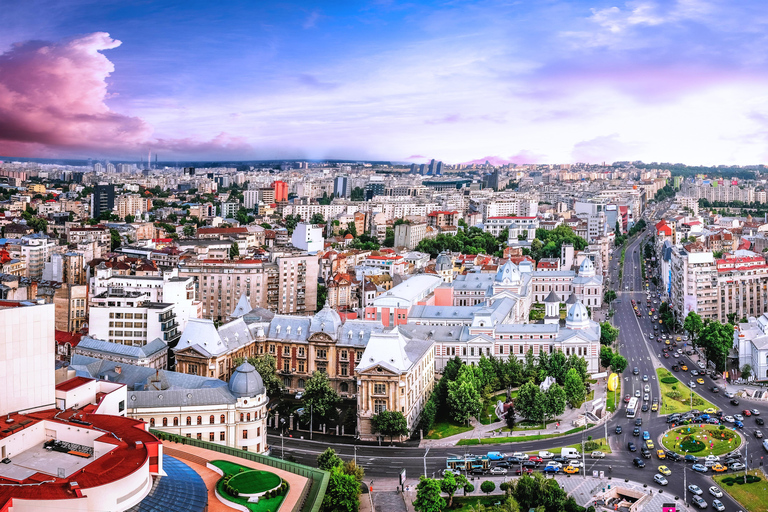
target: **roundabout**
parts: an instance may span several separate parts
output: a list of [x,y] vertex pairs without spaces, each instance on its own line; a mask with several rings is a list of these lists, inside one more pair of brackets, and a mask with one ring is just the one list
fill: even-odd
[[664,448],[679,454],[690,454],[698,457],[710,455],[720,456],[732,452],[741,446],[743,441],[740,433],[724,425],[684,425],[669,430],[661,436],[660,441]]

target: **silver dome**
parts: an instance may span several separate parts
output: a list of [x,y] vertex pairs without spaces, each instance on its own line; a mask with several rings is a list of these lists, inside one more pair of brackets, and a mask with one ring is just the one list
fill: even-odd
[[233,395],[238,398],[255,397],[265,393],[265,389],[262,378],[253,366],[247,362],[245,362],[235,369],[228,383],[228,388]]

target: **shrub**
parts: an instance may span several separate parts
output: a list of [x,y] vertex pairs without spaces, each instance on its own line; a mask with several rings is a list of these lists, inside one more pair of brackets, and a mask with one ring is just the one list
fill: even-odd
[[597,450],[600,446],[600,444],[595,441],[589,441],[585,443],[584,447],[585,451],[592,451]]
[[680,381],[676,378],[671,376],[667,377],[663,377],[659,380],[663,383],[668,384],[675,384]]

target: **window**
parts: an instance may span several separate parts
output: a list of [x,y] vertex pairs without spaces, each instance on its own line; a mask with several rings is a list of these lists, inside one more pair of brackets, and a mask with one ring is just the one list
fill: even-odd
[[242,435],[243,433],[242,437],[243,439],[247,439],[248,437],[248,432],[247,430],[243,430]]
[[348,392],[348,388],[349,388],[348,384],[346,382],[342,382],[340,385],[340,391],[343,392]]
[[[305,365],[304,361],[299,361],[298,366],[298,372],[302,372],[301,373],[305,372]],[[304,387],[302,386],[301,386],[299,387]]]
[[362,358],[363,351],[357,351],[355,356],[356,360],[356,361],[360,361]]
[[240,413],[240,422],[243,422],[244,420],[244,413]]
[[284,346],[283,349],[283,355],[285,356],[289,356],[290,354],[290,347],[288,346]]
[[374,394],[379,394],[379,395],[387,393],[386,392],[386,384],[382,383],[375,383],[374,386]]
[[386,400],[382,400],[378,399],[380,400],[374,400],[374,414],[378,414],[386,410]]
[[213,442],[214,440],[215,442],[215,436],[214,432],[210,432],[209,435],[209,441]]
[[347,350],[343,350],[342,349],[340,358],[343,360],[349,359],[348,358],[348,354]]
[[341,374],[341,376],[348,376],[348,364],[344,363],[342,363],[340,368]]
[[305,383],[304,379],[299,379],[298,382],[298,386],[296,387],[303,389],[305,385]]
[[202,418],[203,417],[199,416],[197,418],[197,425],[202,425]]
[[215,423],[215,419],[214,415],[211,415],[209,418],[209,424],[213,424]]
[[202,433],[197,433],[197,436],[196,436],[198,440],[202,440]]
[[226,418],[224,414],[223,413],[220,417],[220,423],[222,423],[222,424],[226,422]]
[[249,422],[251,421],[251,414],[249,413],[247,413],[246,417],[246,421]]
[[192,425],[192,418],[189,416],[187,416],[186,419],[186,425],[188,426]]
[[327,350],[325,349],[317,349],[316,354],[317,358],[320,359],[326,359],[327,357]]
[[174,417],[173,420],[173,426],[179,426],[179,419],[178,417]]
[[167,427],[168,425],[168,420],[165,416],[162,420],[162,425],[163,427]]
[[283,381],[284,387],[286,388],[290,388],[292,384],[292,379],[289,377],[285,377]]
[[225,432],[221,430],[219,438],[221,442],[222,441],[225,441]]
[[286,360],[284,361],[283,362],[283,371],[285,372],[289,372],[290,370],[290,361]]
[[152,418],[150,420],[150,426],[153,427],[155,426],[155,420],[156,419]]
[[274,344],[270,344],[269,346],[269,350],[270,354],[274,354],[275,352],[275,346]]
[[303,347],[299,347],[298,350],[298,357],[305,357],[305,348]]

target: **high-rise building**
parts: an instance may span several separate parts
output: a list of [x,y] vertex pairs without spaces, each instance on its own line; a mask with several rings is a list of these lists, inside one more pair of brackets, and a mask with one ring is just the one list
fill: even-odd
[[115,206],[115,185],[111,184],[102,183],[95,185],[92,197],[91,214],[93,218],[97,218],[101,216],[102,213],[111,213]]
[[347,176],[337,176],[334,180],[334,195],[337,197],[345,198],[349,196],[351,192],[349,188],[349,180]]
[[278,180],[272,183],[272,187],[274,191],[274,202],[284,202],[288,200],[288,187],[287,183]]

